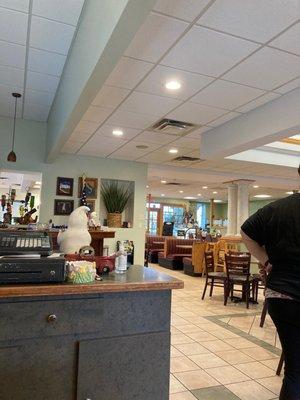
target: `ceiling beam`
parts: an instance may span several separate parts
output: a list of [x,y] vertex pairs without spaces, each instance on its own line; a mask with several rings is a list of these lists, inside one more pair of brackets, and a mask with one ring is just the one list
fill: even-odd
[[80,18],[78,30],[69,53],[57,93],[51,109],[48,121],[46,162],[51,162],[56,158],[64,144],[84,114],[128,46],[139,28],[155,4],[156,0],[87,0]]
[[285,95],[232,120],[216,128],[203,133],[201,139],[201,146],[200,150],[201,158],[206,159],[213,159],[217,157],[226,157],[276,141],[299,133],[300,125],[300,88],[292,91]]

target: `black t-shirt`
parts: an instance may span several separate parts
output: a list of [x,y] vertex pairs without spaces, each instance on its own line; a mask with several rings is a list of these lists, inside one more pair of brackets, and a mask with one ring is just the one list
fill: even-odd
[[261,245],[265,247],[270,263],[274,266],[268,278],[267,286],[282,293],[285,293],[300,298],[300,192],[285,198],[271,203],[260,209],[246,221],[241,228],[249,237]]

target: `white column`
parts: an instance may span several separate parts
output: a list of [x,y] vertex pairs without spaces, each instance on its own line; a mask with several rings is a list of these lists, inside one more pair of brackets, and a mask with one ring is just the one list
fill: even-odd
[[249,216],[249,186],[250,182],[248,181],[237,181],[238,190],[238,194],[237,215],[237,235],[241,234],[240,233],[240,227]]
[[228,218],[227,235],[236,235],[237,231],[237,202],[238,188],[236,184],[232,183],[232,184],[228,185]]

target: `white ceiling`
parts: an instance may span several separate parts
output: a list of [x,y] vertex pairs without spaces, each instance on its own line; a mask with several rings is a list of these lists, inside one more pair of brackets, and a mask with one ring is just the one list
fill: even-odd
[[18,116],[27,119],[46,121],[56,92],[72,40],[77,27],[79,17],[85,0],[0,0],[0,116],[13,116],[13,100],[11,93],[15,91],[23,94],[23,99],[19,101]]

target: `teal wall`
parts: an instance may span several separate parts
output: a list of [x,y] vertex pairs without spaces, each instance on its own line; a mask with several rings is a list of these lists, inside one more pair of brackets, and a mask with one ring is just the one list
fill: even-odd
[[[127,229],[118,229],[116,240],[133,240],[136,246],[136,263],[143,263],[144,257],[144,236],[145,230],[144,226],[145,204],[145,190],[147,178],[147,164],[118,160],[103,159],[95,157],[88,157],[73,155],[60,155],[52,164],[44,162],[46,132],[46,128],[45,124],[22,120],[17,120],[16,137],[16,145],[17,163],[6,163],[6,156],[10,150],[11,136],[11,120],[6,118],[0,118],[0,141],[1,145],[0,166],[1,170],[31,171],[42,172],[42,178],[40,220],[42,222],[46,222],[51,218],[55,223],[60,224],[67,223],[68,217],[53,216],[54,198],[64,198],[55,196],[56,186],[56,180],[58,176],[74,177],[74,201],[75,207],[78,203],[77,192],[77,183],[78,177],[84,173],[88,176],[98,178],[115,179],[135,181],[134,208],[134,215],[133,228]],[[96,202],[96,208],[100,208],[99,193],[98,187],[98,198]],[[114,241],[109,241],[112,250],[114,247]]]

